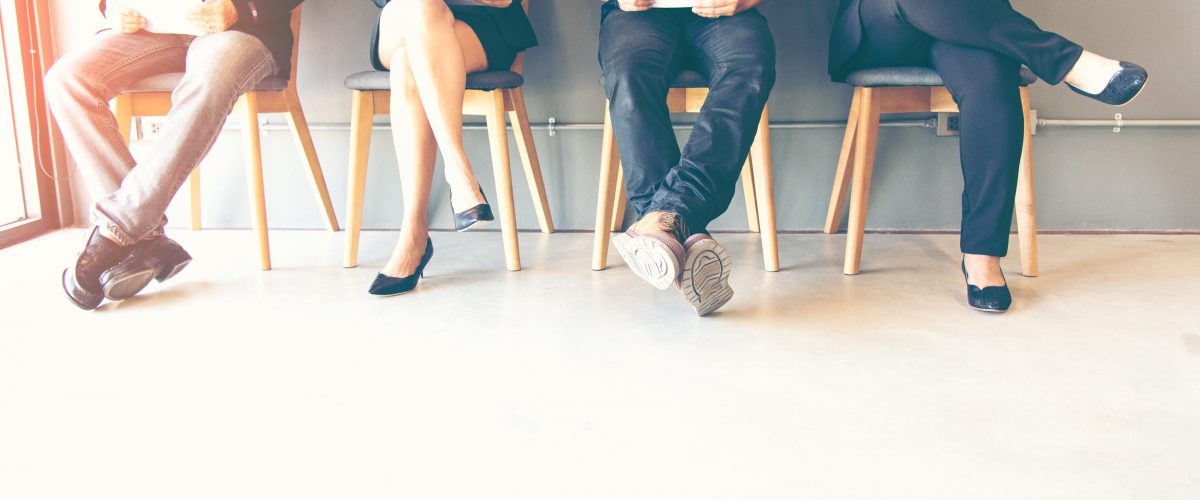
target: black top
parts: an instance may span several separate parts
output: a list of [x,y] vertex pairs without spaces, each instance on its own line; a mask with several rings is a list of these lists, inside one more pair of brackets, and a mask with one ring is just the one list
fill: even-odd
[[[507,8],[479,7],[455,7],[455,9],[478,9],[486,12],[495,22],[504,38],[513,49],[519,52],[537,45],[537,38],[533,27],[522,6],[522,0],[513,0],[512,4]],[[386,6],[391,0],[371,0],[380,8]]]
[[845,66],[853,57],[862,43],[863,33],[860,11],[860,0],[842,0],[834,24],[830,43],[829,72],[834,81],[845,81],[846,76],[849,72]]
[[[286,78],[290,76],[291,54],[294,40],[290,24],[291,12],[303,2],[303,0],[231,0],[238,12],[238,21],[231,29],[252,35],[263,41],[272,54],[279,69],[278,75]],[[106,9],[106,0],[100,0],[99,7],[103,14]]]

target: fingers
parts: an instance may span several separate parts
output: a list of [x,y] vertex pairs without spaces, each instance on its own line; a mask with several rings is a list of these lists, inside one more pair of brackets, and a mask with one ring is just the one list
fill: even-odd
[[654,4],[654,0],[620,0],[619,2],[621,10],[629,12],[637,12],[649,10]]
[[122,33],[127,34],[135,33],[144,29],[147,25],[147,21],[138,11],[131,9],[126,9],[121,12],[119,29]]
[[735,15],[737,12],[738,4],[738,0],[700,0],[693,9],[693,13],[702,17],[711,18],[715,18]]

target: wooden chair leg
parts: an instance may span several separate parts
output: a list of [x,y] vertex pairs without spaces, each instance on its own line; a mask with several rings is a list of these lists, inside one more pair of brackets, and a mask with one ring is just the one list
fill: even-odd
[[522,89],[518,88],[507,91],[512,103],[513,110],[509,112],[509,119],[512,124],[521,160],[541,231],[547,234],[554,233],[554,224],[549,206],[541,168],[534,141]]
[[756,188],[753,169],[754,156],[752,152],[748,157],[742,171],[741,178],[745,201],[749,231],[753,233],[758,233],[761,231],[757,206]]
[[336,232],[340,230],[326,182],[303,109],[298,96],[294,91],[284,91],[284,98],[288,109],[287,120],[290,129],[309,171],[309,181],[318,205],[323,211],[327,228],[331,231]]
[[628,195],[624,183],[624,176],[623,167],[618,160],[617,173],[617,180],[614,188],[613,201],[613,211],[611,228],[612,232],[618,232],[622,230],[628,202]]
[[614,207],[613,208],[614,192],[617,187],[616,183],[620,169],[618,149],[611,122],[610,107],[606,104],[602,141],[601,158],[594,241],[592,269],[598,271],[606,269]]
[[372,92],[354,91],[352,96],[351,143],[347,189],[347,204],[346,211],[347,223],[343,267],[352,268],[357,266],[358,250],[362,225],[362,216],[367,177],[368,163],[374,113],[374,96]]
[[849,174],[851,162],[855,154],[855,142],[859,120],[862,88],[855,88],[852,100],[843,142],[840,153],[824,230],[825,234],[835,234],[840,228],[846,205],[846,196],[849,189],[851,176]]
[[1015,201],[1019,243],[1022,265],[1022,275],[1029,277],[1036,277],[1039,273],[1037,238],[1036,208],[1032,138],[1031,107],[1029,93],[1027,88],[1022,88],[1021,92],[1023,109],[1025,119],[1024,142],[1018,180],[1018,188]]
[[778,272],[780,268],[773,182],[773,166],[772,161],[768,110],[764,108],[759,124],[756,138],[752,146],[753,183],[755,187],[757,211],[763,247],[764,268],[769,272]]
[[190,213],[190,229],[193,231],[198,231],[202,229],[201,218],[202,211],[201,188],[201,180],[200,169],[197,165],[189,175],[189,191]]
[[489,93],[492,99],[492,105],[487,111],[487,122],[497,194],[497,202],[500,212],[507,267],[511,271],[520,271],[521,267],[513,193],[507,131],[505,117],[505,100],[503,91],[494,91]]
[[267,226],[266,210],[260,135],[258,124],[258,95],[254,92],[249,92],[240,98],[240,105],[245,121],[244,134],[245,142],[244,147],[247,166],[248,184],[252,210],[252,224],[257,234],[260,260],[262,270],[271,270],[271,264]]
[[861,256],[867,211],[879,124],[880,106],[875,89],[861,88],[860,115],[856,130],[853,181],[850,203],[849,223],[846,254],[843,274],[852,275],[858,274],[860,270]]

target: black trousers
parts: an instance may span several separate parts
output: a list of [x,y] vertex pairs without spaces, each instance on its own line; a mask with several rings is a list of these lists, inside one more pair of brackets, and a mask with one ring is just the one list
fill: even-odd
[[[599,60],[604,74],[604,88],[611,105],[611,117],[624,168],[627,192],[639,216],[658,210],[679,213],[694,232],[704,231],[711,221],[725,212],[733,199],[737,180],[756,135],[759,120],[775,81],[775,45],[766,19],[753,9],[731,17],[708,19],[696,15],[687,9],[655,9],[644,12],[623,12],[612,2],[605,4],[600,36]],[[710,93],[685,148],[681,153],[666,102],[671,80],[683,69],[694,69],[709,77]]]
[[1023,141],[1024,125],[1019,86],[1019,70],[1023,64],[1048,83],[1057,84],[1068,74],[1082,53],[1082,47],[1058,35],[1041,30],[1034,22],[1014,11],[1007,0],[862,0],[860,8],[864,35],[862,45],[849,65],[852,69],[892,66],[931,66],[941,75],[960,109],[961,159],[964,181],[961,251],[970,254],[1001,256],[1007,255]]

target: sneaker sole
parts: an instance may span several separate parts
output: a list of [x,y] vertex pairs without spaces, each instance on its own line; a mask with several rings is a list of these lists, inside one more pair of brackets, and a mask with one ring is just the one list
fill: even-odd
[[129,299],[135,296],[148,286],[155,276],[155,272],[152,268],[140,271],[122,275],[106,281],[102,283],[103,293],[104,297],[113,301],[121,301]]
[[681,267],[674,253],[667,245],[660,241],[646,237],[632,237],[627,234],[620,234],[613,237],[613,243],[627,265],[638,277],[660,290],[665,290],[671,287],[677,280]]
[[706,316],[720,309],[733,298],[734,292],[728,282],[732,269],[732,260],[726,249],[714,240],[708,239],[694,244],[688,251],[680,286],[685,297],[701,317]]

